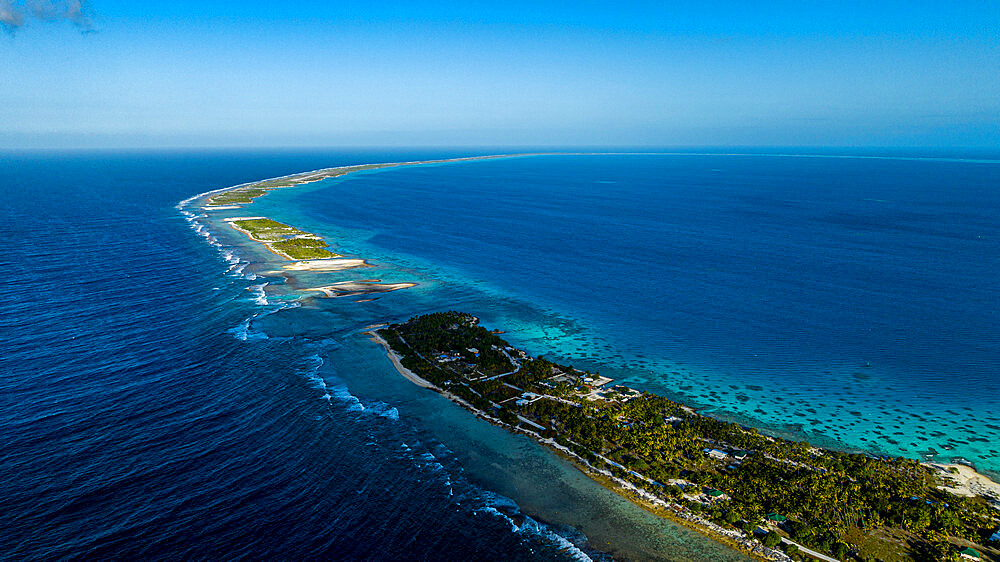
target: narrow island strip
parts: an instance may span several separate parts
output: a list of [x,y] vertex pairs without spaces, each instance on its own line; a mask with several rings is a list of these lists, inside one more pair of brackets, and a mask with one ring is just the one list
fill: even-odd
[[337,167],[301,173],[240,185],[222,191],[208,197],[203,206],[205,210],[237,209],[252,202],[272,190],[293,187],[362,171],[393,167],[493,159],[535,155],[536,154],[511,154],[476,156],[445,159],[367,164]]
[[[273,253],[289,260],[301,260],[282,267],[287,271],[317,271],[330,272],[371,266],[363,259],[345,258],[328,250],[326,242],[319,236],[273,220],[265,217],[238,217],[225,220],[236,230],[243,233],[251,239],[262,244]],[[417,284],[410,282],[384,283],[377,279],[366,279],[355,281],[343,281],[324,286],[304,289],[306,291],[316,291],[329,298],[356,296],[390,292],[413,287]],[[366,299],[358,302],[370,302],[371,299]]]
[[[332,272],[371,266],[364,259],[346,258],[329,250],[327,242],[320,236],[262,216],[225,218],[231,227],[253,240],[262,244],[272,253],[295,263],[283,265],[282,272]],[[180,203],[184,205],[191,201],[200,200],[202,209],[207,211],[230,210],[240,209],[273,190],[288,188],[362,171],[393,167],[494,159],[534,155],[530,154],[501,154],[492,155],[413,161],[367,164],[337,167],[301,173],[244,184],[203,194]],[[389,292],[414,287],[415,283],[383,283],[371,280],[347,282],[307,289],[331,298]],[[370,302],[375,299],[359,299],[357,303]]]
[[530,436],[571,461],[593,479],[652,512],[699,531],[761,560],[790,560],[807,556],[823,560],[952,560],[961,557],[999,559],[1000,551],[991,539],[1000,522],[1000,486],[969,468],[921,463],[913,459],[844,452],[764,435],[756,429],[714,419],[675,401],[613,383],[611,379],[526,354],[482,326],[477,318],[467,313],[445,312],[420,316],[403,323],[369,326],[366,333],[383,346],[396,369],[413,384],[437,391],[490,422]]
[[235,229],[243,233],[253,240],[264,244],[271,252],[290,260],[314,260],[343,257],[326,249],[328,244],[319,236],[273,220],[265,217],[238,217],[225,220]]

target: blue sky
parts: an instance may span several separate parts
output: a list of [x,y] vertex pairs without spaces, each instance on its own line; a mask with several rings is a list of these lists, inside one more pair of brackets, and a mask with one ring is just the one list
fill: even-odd
[[[0,147],[138,146],[526,145],[617,145],[1000,146],[1000,9],[995,2],[828,2],[816,7],[807,2],[576,2],[215,2],[94,0],[85,5],[86,22],[43,21],[28,15],[14,32],[0,33]],[[15,9],[30,0],[0,0],[0,20],[5,6]]]

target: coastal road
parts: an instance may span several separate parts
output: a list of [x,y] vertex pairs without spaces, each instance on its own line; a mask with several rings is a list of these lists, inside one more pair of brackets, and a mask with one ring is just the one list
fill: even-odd
[[[798,547],[798,548],[802,553],[825,562],[841,562],[841,561],[808,548],[796,542],[782,536],[781,542],[787,544],[792,544]],[[755,534],[759,532],[765,533],[770,530],[771,524],[766,527],[757,527]]]
[[840,560],[836,559],[810,549],[802,545],[788,539],[783,538],[782,541],[783,543],[792,544],[796,545],[799,549],[799,551],[803,553],[823,561],[828,562],[841,562]]

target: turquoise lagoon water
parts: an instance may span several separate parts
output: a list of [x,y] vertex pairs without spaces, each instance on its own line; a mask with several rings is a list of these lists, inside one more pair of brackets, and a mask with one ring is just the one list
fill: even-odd
[[1000,349],[997,290],[1000,286],[1000,164],[993,160],[802,157],[759,155],[645,155],[542,156],[401,168],[359,174],[268,195],[252,208],[328,236],[344,253],[376,259],[380,278],[416,280],[420,288],[366,305],[383,318],[395,319],[430,310],[455,308],[474,312],[528,350],[605,373],[626,384],[682,399],[716,415],[769,429],[775,433],[840,448],[941,460],[964,459],[987,471],[1000,472],[1000,379],[995,372]]
[[400,559],[553,560],[606,558],[739,561],[742,557],[700,535],[663,522],[604,489],[528,439],[509,434],[480,421],[457,406],[400,378],[378,348],[358,332],[362,322],[396,313],[416,302],[437,306],[426,291],[398,292],[362,306],[344,298],[295,303],[271,256],[226,227],[176,208],[177,202],[200,192],[295,171],[339,164],[449,156],[435,151],[357,152],[311,151],[0,152],[1,230],[9,245],[0,258],[7,274],[0,279],[0,405],[0,477],[6,485],[0,497],[0,550],[6,558],[22,560],[83,559]]
[[[241,211],[177,210],[177,202],[208,190],[326,166],[464,156],[455,150],[311,151],[24,152],[0,154],[4,238],[0,362],[0,478],[9,485],[0,498],[0,552],[17,559],[118,558],[602,559],[742,560],[741,556],[699,535],[652,516],[601,487],[529,439],[496,429],[438,395],[406,382],[361,331],[369,324],[442,309],[469,310],[529,351],[600,371],[628,384],[687,400],[713,413],[826,445],[920,457],[965,458],[982,468],[998,472],[998,285],[1000,174],[997,155],[948,153],[949,160],[670,155],[548,156],[381,170],[273,192]],[[279,260],[220,221],[233,215],[266,215],[324,235],[344,254],[367,257],[378,267],[332,274],[281,274]],[[413,289],[378,295],[375,300],[306,298],[296,289],[366,277],[418,282]]]
[[[598,558],[686,560],[741,560],[745,557],[697,533],[654,516],[594,482],[571,465],[525,437],[510,434],[478,419],[435,393],[418,388],[398,375],[381,348],[361,333],[368,325],[446,308],[462,308],[483,314],[502,311],[525,326],[524,334],[553,320],[553,312],[540,310],[533,302],[485,288],[481,283],[465,283],[429,261],[364,244],[372,232],[315,220],[285,197],[295,191],[302,195],[340,189],[335,182],[321,182],[292,190],[274,192],[239,210],[208,210],[184,207],[194,228],[221,251],[236,274],[248,279],[248,297],[259,309],[228,331],[234,338],[249,345],[286,340],[320,342],[325,345],[310,379],[330,407],[355,411],[370,423],[372,414],[419,430],[420,460],[443,468],[437,479],[447,492],[475,510],[508,522],[515,534],[540,554],[553,552],[575,558]],[[325,235],[339,252],[368,259],[375,267],[332,273],[278,271],[284,262],[228,227],[223,219],[241,216],[267,216]],[[412,281],[419,284],[413,289],[368,297],[322,298],[301,290],[340,281],[374,279],[385,282]],[[412,443],[404,439],[400,445],[408,449]]]

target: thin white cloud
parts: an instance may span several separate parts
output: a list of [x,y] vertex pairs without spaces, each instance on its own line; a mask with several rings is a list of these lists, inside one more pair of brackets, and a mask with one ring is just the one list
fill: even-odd
[[30,17],[42,21],[70,21],[82,30],[87,31],[92,31],[93,27],[87,3],[83,0],[0,0],[0,29],[11,33],[23,25]]

